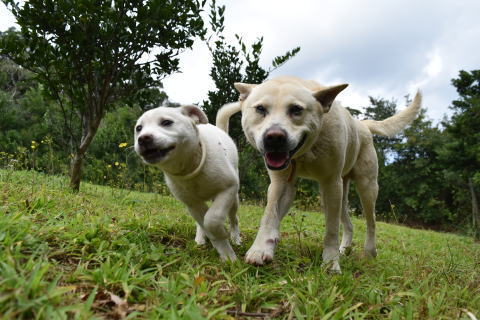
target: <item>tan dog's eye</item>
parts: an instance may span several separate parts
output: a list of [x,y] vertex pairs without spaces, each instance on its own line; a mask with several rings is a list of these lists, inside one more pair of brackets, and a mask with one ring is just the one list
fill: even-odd
[[261,105],[255,107],[257,113],[262,114],[260,115],[264,116],[268,113],[267,112],[266,108]]
[[160,124],[162,126],[167,127],[171,126],[174,122],[170,120],[162,120]]
[[300,116],[302,113],[304,109],[301,107],[297,105],[294,105],[289,108],[288,113],[292,116]]

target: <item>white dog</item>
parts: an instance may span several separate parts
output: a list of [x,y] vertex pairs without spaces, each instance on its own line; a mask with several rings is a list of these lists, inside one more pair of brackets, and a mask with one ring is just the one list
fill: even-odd
[[[279,230],[280,222],[287,212],[294,198],[296,177],[302,177],[320,182],[326,217],[326,231],[324,239],[323,259],[325,263],[331,263],[331,269],[340,273],[339,253],[345,251],[352,243],[353,228],[348,213],[348,193],[350,180],[355,181],[357,191],[360,197],[367,225],[365,248],[366,253],[371,256],[376,256],[375,234],[375,203],[378,191],[377,177],[378,169],[376,152],[373,144],[372,133],[388,136],[398,133],[414,120],[420,109],[421,96],[418,92],[412,104],[400,113],[383,121],[360,121],[353,118],[347,110],[334,100],[341,91],[346,88],[346,84],[327,87],[314,82],[292,77],[278,77],[258,85],[238,83],[234,86],[240,93],[240,102],[224,106],[217,114],[217,126],[226,129],[231,115],[242,110],[242,126],[247,139],[264,157],[271,183],[269,187],[267,204],[256,239],[246,255],[247,263],[261,265],[273,259],[275,248],[279,240]],[[339,243],[339,228],[340,218],[344,227],[341,245]]]
[[[236,147],[231,138],[223,131],[212,125],[208,124],[207,116],[198,108],[194,106],[185,106],[177,108],[161,107],[147,111],[138,119],[135,129],[135,150],[147,164],[156,166],[164,172],[167,185],[176,198],[186,205],[192,217],[196,220],[197,226],[195,241],[199,244],[204,244],[206,235],[220,255],[222,260],[235,260],[236,256],[228,240],[228,233],[224,225],[227,213],[230,221],[230,233],[233,243],[240,244],[240,238],[237,215],[239,182],[238,173],[238,155]],[[209,209],[206,202],[210,200],[214,201]]]

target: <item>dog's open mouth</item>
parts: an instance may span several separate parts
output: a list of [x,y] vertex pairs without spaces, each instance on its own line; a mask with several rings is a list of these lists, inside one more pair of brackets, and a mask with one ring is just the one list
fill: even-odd
[[157,162],[164,158],[169,152],[175,148],[175,146],[170,146],[172,147],[164,148],[165,149],[157,148],[152,148],[146,149],[141,152],[141,154],[143,158],[146,162],[153,163]]
[[302,147],[305,142],[307,136],[305,133],[301,140],[293,150],[286,152],[266,152],[264,155],[265,162],[270,170],[281,170],[287,168],[290,162],[290,160],[298,150]]

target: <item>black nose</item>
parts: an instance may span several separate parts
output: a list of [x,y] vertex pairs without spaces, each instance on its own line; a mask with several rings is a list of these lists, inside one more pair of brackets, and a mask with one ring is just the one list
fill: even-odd
[[153,141],[153,136],[149,134],[143,134],[145,135],[141,135],[138,139],[138,144],[142,147],[148,147],[152,145]]
[[278,127],[272,127],[265,132],[263,139],[264,148],[268,151],[284,151],[287,147],[287,134],[285,130]]

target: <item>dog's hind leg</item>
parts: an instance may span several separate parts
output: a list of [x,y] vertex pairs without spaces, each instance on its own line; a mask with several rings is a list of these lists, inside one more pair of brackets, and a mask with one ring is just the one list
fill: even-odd
[[229,234],[226,229],[224,224],[226,216],[226,210],[229,210],[238,197],[238,187],[231,187],[218,194],[215,198],[211,206],[204,216],[203,223],[203,228],[211,242],[218,252],[222,260],[228,260],[232,261],[236,260],[236,256],[229,242]]
[[229,211],[230,229],[230,237],[233,243],[238,245],[241,244],[241,240],[239,226],[237,214],[238,206],[239,206],[239,202],[238,193]]
[[377,255],[375,233],[375,204],[378,194],[378,185],[377,181],[378,171],[378,167],[376,153],[373,144],[367,144],[358,159],[354,169],[354,176],[357,192],[360,198],[364,214],[366,221],[367,229],[365,243],[365,253],[370,256],[374,257]]
[[196,221],[196,231],[195,242],[199,245],[204,245],[206,242],[206,235],[204,230],[202,226],[203,222],[203,218],[208,209],[208,207],[205,203],[201,203],[201,204],[194,206],[189,206],[188,209],[190,213],[190,214]]
[[195,242],[199,245],[205,245],[206,243],[206,235],[203,229],[199,223],[197,221],[196,223],[196,231]]
[[375,204],[378,193],[378,186],[377,181],[362,177],[356,180],[357,189],[362,205],[364,215],[366,220],[367,228],[365,243],[365,253],[370,256],[375,257],[377,254],[376,248],[375,229]]
[[341,221],[343,226],[343,230],[342,239],[340,247],[340,253],[345,255],[352,244],[353,232],[353,226],[349,214],[348,195],[349,191],[350,179],[347,177],[343,177],[343,195],[342,202]]
[[245,262],[256,265],[262,265],[273,260],[274,252],[280,237],[279,232],[280,222],[287,212],[295,196],[295,179],[290,170],[274,171],[269,171],[270,178],[271,182],[268,189],[267,205],[260,224],[260,227],[254,242],[246,254]]

